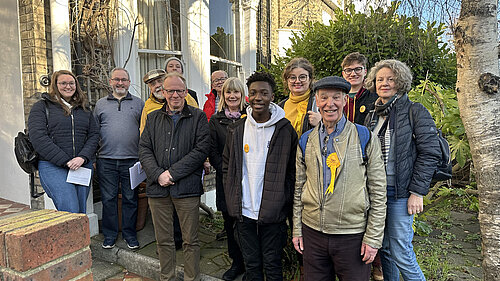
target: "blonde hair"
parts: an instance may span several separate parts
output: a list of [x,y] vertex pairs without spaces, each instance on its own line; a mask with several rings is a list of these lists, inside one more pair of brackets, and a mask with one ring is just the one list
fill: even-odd
[[242,81],[236,77],[232,77],[227,79],[224,83],[222,87],[222,93],[220,97],[219,98],[219,102],[217,107],[217,111],[220,111],[228,107],[226,102],[225,99],[225,93],[231,91],[237,91],[241,93],[241,97],[240,102],[239,109],[241,112],[244,108],[245,102],[245,87]]

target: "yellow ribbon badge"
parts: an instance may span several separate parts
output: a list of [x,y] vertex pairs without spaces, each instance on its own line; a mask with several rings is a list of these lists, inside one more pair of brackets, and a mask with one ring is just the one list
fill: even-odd
[[359,111],[362,113],[364,113],[366,109],[366,106],[362,105],[364,106],[361,106]]
[[245,143],[244,148],[245,153],[248,153],[249,151],[249,146],[250,145],[246,144]]
[[330,183],[325,193],[326,194],[330,193],[331,194],[333,193],[334,189],[334,185],[336,173],[336,169],[340,166],[340,162],[336,152],[332,153],[327,157],[326,163],[328,167],[329,167],[331,172],[331,176]]

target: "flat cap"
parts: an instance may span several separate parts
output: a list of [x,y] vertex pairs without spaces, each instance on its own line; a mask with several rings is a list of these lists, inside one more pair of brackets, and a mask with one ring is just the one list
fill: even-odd
[[146,83],[146,84],[152,81],[165,75],[167,73],[162,69],[156,69],[149,71],[143,78],[144,83]]
[[350,93],[349,92],[351,88],[351,84],[343,78],[342,78],[338,76],[329,76],[321,79],[314,83],[312,90],[315,92],[320,89],[333,89],[333,88],[342,90],[346,93]]

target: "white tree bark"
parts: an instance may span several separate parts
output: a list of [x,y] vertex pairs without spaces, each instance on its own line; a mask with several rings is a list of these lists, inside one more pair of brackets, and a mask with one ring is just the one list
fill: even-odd
[[[479,195],[479,220],[481,229],[482,245],[484,280],[500,280],[500,107],[498,49],[498,33],[497,12],[498,0],[462,0],[462,6],[460,16],[454,31],[457,56],[457,93],[460,111],[471,149]],[[488,72],[492,75],[484,75]]]

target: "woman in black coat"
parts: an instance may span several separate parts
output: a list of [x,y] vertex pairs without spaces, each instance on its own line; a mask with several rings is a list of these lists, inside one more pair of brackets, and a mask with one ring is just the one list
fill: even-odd
[[47,194],[53,201],[57,210],[78,213],[86,213],[86,202],[90,189],[89,185],[72,184],[66,181],[69,170],[75,171],[83,167],[90,169],[90,177],[92,172],[92,166],[99,138],[99,131],[89,108],[86,94],[80,89],[78,81],[72,72],[65,70],[53,72],[49,93],[43,95],[42,100],[34,104],[29,114],[28,125],[29,137],[40,159],[38,165],[40,179],[42,186]]
[[223,274],[223,280],[234,280],[239,275],[244,272],[243,258],[240,250],[234,238],[234,218],[228,215],[226,204],[223,185],[222,166],[222,156],[226,140],[227,126],[240,119],[245,106],[245,101],[244,97],[245,89],[244,84],[237,78],[232,77],[226,80],[223,85],[221,97],[219,101],[216,114],[212,115],[209,124],[211,140],[211,149],[209,155],[210,163],[216,170],[216,201],[217,209],[222,213],[224,220],[224,228],[227,234],[229,255],[233,260],[231,268]]
[[[384,280],[393,281],[399,280],[400,272],[404,280],[426,280],[417,262],[412,243],[413,235],[412,223],[414,215],[423,211],[423,198],[428,192],[429,186],[441,155],[436,126],[430,114],[424,106],[410,101],[407,94],[411,87],[412,77],[410,69],[403,63],[397,60],[384,60],[376,63],[369,73],[366,79],[367,88],[372,92],[376,91],[379,97],[376,101],[374,111],[370,112],[365,123],[379,138],[386,170],[387,186],[387,211],[382,248],[380,249]],[[409,121],[412,114],[413,124]]]

